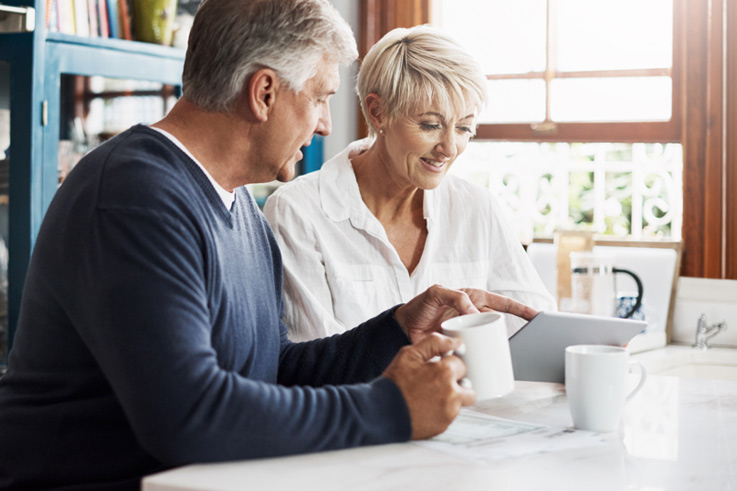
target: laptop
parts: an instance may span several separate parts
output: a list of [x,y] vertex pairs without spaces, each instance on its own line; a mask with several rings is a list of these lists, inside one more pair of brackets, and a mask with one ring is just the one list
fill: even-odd
[[624,346],[636,335],[646,328],[647,322],[627,319],[558,312],[540,312],[509,339],[512,362],[515,380],[564,383],[565,373],[565,348],[572,345],[586,344]]

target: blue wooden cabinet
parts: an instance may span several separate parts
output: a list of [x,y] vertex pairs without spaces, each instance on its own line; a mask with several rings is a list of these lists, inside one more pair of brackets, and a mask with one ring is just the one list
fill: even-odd
[[7,5],[36,8],[35,31],[22,33],[0,33],[0,61],[8,63],[10,75],[10,174],[9,178],[8,303],[9,342],[12,347],[12,337],[17,323],[20,302],[26,270],[37,233],[46,210],[58,186],[58,149],[61,75],[68,74],[153,81],[171,85],[180,85],[185,50],[138,42],[113,39],[90,38],[46,32],[44,14],[46,0],[0,0]]

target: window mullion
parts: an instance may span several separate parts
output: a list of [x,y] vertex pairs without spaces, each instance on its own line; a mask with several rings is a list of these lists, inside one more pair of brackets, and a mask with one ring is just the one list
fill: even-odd
[[556,0],[547,0],[546,30],[547,34],[546,49],[546,67],[544,77],[546,89],[545,106],[545,123],[552,123],[551,104],[551,87],[553,79],[557,70],[557,47],[556,24],[553,20],[557,14],[557,9]]

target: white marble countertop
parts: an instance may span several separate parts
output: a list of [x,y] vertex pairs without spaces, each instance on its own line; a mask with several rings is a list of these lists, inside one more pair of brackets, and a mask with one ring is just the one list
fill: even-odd
[[[619,431],[608,435],[606,445],[483,462],[473,461],[411,443],[377,446],[280,458],[188,466],[147,477],[143,482],[142,491],[204,490],[213,491],[253,489],[266,490],[292,489],[329,491],[358,490],[493,490],[497,491],[554,490],[640,490],[644,491],[699,490],[737,490],[737,382],[650,375],[642,390],[628,403]],[[566,427],[572,424],[568,410],[563,385],[517,381],[515,391],[508,396],[477,405],[474,409],[496,416],[526,422]]]
[[683,376],[691,378],[714,379],[737,381],[737,349],[727,348],[713,348],[705,350],[695,349],[688,345],[675,345],[671,344],[663,348],[635,354],[630,358],[641,362],[651,374]]

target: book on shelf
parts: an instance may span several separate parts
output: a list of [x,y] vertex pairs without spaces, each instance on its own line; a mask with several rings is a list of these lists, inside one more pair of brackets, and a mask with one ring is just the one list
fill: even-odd
[[133,40],[132,18],[132,4],[127,0],[45,0],[46,27],[49,32],[58,32],[87,37],[115,38],[127,40]]
[[86,0],[87,4],[89,27],[90,37],[99,37],[99,16],[97,10],[96,0]]
[[95,0],[97,8],[100,37],[106,38],[110,37],[109,30],[109,21],[107,11],[107,0]]
[[47,0],[45,13],[46,17],[46,27],[47,31],[52,32],[58,32],[58,19],[57,4],[57,0]]
[[65,34],[76,34],[74,7],[73,0],[57,0],[58,31]]
[[87,0],[73,0],[75,27],[76,34],[85,37],[90,37],[90,26]]
[[131,17],[129,13],[130,9],[127,0],[118,0],[119,10],[119,30],[120,38],[127,40],[132,40],[131,29]]
[[109,36],[111,38],[120,38],[119,31],[119,11],[118,0],[101,0],[106,2],[108,18]]

